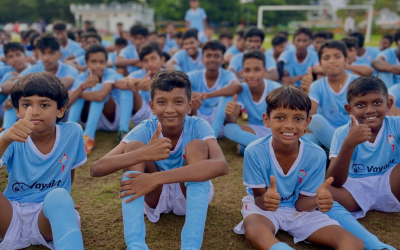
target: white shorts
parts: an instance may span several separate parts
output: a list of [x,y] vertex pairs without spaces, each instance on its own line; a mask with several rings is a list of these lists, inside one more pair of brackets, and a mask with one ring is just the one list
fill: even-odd
[[[217,108],[214,108],[211,114],[209,115],[205,115],[203,114],[199,111],[197,111],[197,115],[196,116],[201,118],[205,120],[211,125],[214,119]],[[217,137],[218,139],[224,137],[224,130],[223,132],[224,126],[222,126],[221,130],[219,132]]]
[[[174,214],[182,216],[186,214],[186,200],[184,196],[180,187],[180,183],[175,183],[171,184],[164,184],[162,190],[157,206],[154,209],[150,207],[145,203],[144,213],[146,214],[150,222],[154,223],[158,221],[162,213],[166,214],[173,212]],[[209,200],[209,204],[213,197],[214,193],[214,189],[211,181],[209,181],[210,185],[210,189],[208,194]]]
[[287,232],[293,236],[295,244],[308,238],[314,232],[324,227],[334,225],[340,225],[337,221],[331,219],[325,214],[318,211],[308,212],[300,212],[293,208],[280,207],[277,211],[266,211],[259,208],[255,203],[253,196],[248,195],[242,199],[243,206],[241,211],[244,219],[235,227],[234,232],[238,234],[245,234],[244,224],[244,220],[249,215],[254,214],[258,214],[263,216],[270,220],[274,224],[275,230],[275,235],[279,229]]
[[361,207],[361,211],[353,212],[352,215],[356,218],[360,218],[364,217],[368,210],[374,210],[391,213],[396,212],[400,212],[400,203],[393,194],[391,190],[390,183],[390,174],[393,169],[392,167],[382,175],[355,179],[349,177],[343,187],[349,191],[357,203]]
[[135,126],[139,125],[141,122],[150,118],[152,114],[151,108],[150,108],[149,104],[144,101],[142,97],[142,105],[141,109],[136,112],[131,118],[131,120],[134,125]]
[[247,126],[253,129],[257,137],[260,138],[270,135],[272,133],[270,128],[268,128],[263,125],[256,125],[252,124],[248,124],[244,126]]
[[118,131],[119,127],[120,113],[120,107],[118,102],[114,99],[113,99],[116,106],[115,108],[115,112],[114,121],[112,122],[110,122],[104,114],[105,113],[102,113],[98,123],[97,130],[103,131],[107,131],[111,132]]
[[[40,213],[42,209],[43,203],[20,203],[15,201],[11,201],[13,209],[13,215],[11,223],[3,240],[0,239],[0,250],[7,250],[22,249],[28,247],[32,245],[43,245],[48,248],[55,249],[52,242],[46,242],[42,236],[39,230],[38,225],[38,218]],[[80,218],[79,213],[75,210],[76,218],[80,228]]]

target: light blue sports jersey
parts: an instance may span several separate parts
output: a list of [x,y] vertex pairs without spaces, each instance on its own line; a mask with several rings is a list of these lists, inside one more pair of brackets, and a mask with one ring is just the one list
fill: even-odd
[[76,58],[75,59],[75,60],[79,67],[80,66],[86,66],[85,55],[81,56],[80,56]]
[[225,54],[230,55],[230,54],[235,55],[239,54],[240,53],[242,52],[237,48],[235,44],[234,44],[228,48]]
[[248,123],[254,125],[264,125],[263,120],[263,113],[266,113],[267,105],[265,101],[267,94],[273,90],[277,88],[281,87],[281,84],[268,79],[264,79],[265,88],[263,93],[259,101],[257,102],[254,101],[252,96],[251,91],[247,83],[241,83],[242,91],[238,95],[237,102],[242,105],[242,108],[246,108],[248,115]]
[[262,188],[270,186],[270,175],[275,176],[277,189],[281,197],[280,203],[280,207],[288,207],[295,208],[295,204],[300,194],[308,196],[315,196],[318,188],[324,182],[326,163],[326,154],[320,147],[302,138],[300,140],[300,145],[298,157],[286,175],[284,173],[276,158],[272,145],[273,135],[258,139],[247,146],[244,154],[243,177],[243,182],[246,187],[249,194],[253,195],[252,188]]
[[64,49],[61,45],[60,48],[60,50],[62,54],[62,56],[61,61],[62,61],[67,57],[71,55],[75,52],[81,49],[82,49],[79,43],[76,42],[70,39],[69,38],[66,46]]
[[202,69],[204,68],[204,66],[202,62],[202,53],[201,49],[198,49],[198,55],[195,61],[193,58],[188,55],[186,50],[180,50],[173,55],[172,59],[174,59],[176,63],[180,66],[182,72],[187,73],[191,71]]
[[17,71],[11,66],[0,66],[0,82],[4,76],[8,73],[12,71]]
[[[244,55],[246,52],[242,53],[240,53],[232,57],[231,61],[230,59],[229,67],[237,72],[241,72],[243,67],[243,59]],[[277,66],[275,59],[274,60],[273,56],[265,54],[265,67],[268,71],[269,70],[276,68]]]
[[400,108],[400,84],[396,84],[391,87],[390,87],[388,91],[390,95],[394,98],[394,105],[398,108]]
[[309,95],[310,99],[318,103],[318,109],[317,113],[325,117],[334,128],[337,128],[347,123],[350,119],[348,114],[344,107],[347,103],[346,95],[347,89],[350,83],[359,76],[349,74],[346,82],[338,93],[333,90],[329,84],[327,77],[323,77],[317,80],[311,84],[310,89]]
[[[378,54],[378,57],[382,57],[386,60],[385,61],[393,65],[400,65],[400,63],[397,54],[398,48],[389,48],[383,51]],[[400,83],[400,75],[393,75],[393,83],[395,84]]]
[[[400,123],[400,116],[386,116],[381,128],[376,138],[374,143],[366,142],[357,145],[352,156],[349,168],[349,177],[354,178],[360,178],[372,176],[383,175],[388,170],[399,163],[400,159],[400,133],[399,129]],[[350,126],[350,122],[347,124],[337,129],[334,134],[330,150],[330,158],[335,158],[339,153],[343,143],[349,132]]]
[[[278,59],[278,63],[280,61],[282,61],[285,63],[284,68],[289,74],[290,77],[293,77],[307,74],[308,67],[312,67],[319,64],[319,59],[317,53],[309,51],[308,50],[307,55],[303,62],[299,63],[296,54],[296,50],[289,50],[284,52],[283,52]],[[296,82],[297,86],[300,86],[302,80],[298,80],[300,81]]]
[[108,53],[108,63],[111,64],[112,68],[115,70],[117,70],[117,67],[115,65],[115,61],[118,55],[116,51],[114,52]]
[[[77,76],[78,78],[79,73],[77,69],[69,65],[65,64],[61,62],[58,62],[58,69],[55,76],[59,78],[69,77],[73,77],[75,79]],[[39,62],[34,65],[26,69],[20,73],[20,76],[23,76],[32,73],[45,72],[45,70],[44,65],[40,62]]]
[[107,40],[103,40],[102,39],[101,44],[104,48],[106,48],[112,45],[113,44],[109,41]]
[[[11,143],[1,158],[1,166],[6,165],[8,174],[8,184],[3,194],[11,201],[17,201],[21,203],[41,203],[50,191],[56,188],[63,188],[70,192],[71,190],[71,170],[84,164],[87,159],[84,146],[82,129],[80,125],[76,123],[56,123],[56,138],[54,146],[51,152],[45,155],[40,152],[29,136],[26,143],[15,142]],[[5,130],[0,136],[4,136]]]
[[[186,116],[184,122],[183,131],[178,141],[174,150],[170,152],[169,158],[159,161],[155,162],[158,171],[165,171],[177,168],[183,166],[185,161],[185,148],[188,143],[193,140],[198,139],[204,140],[211,139],[215,139],[213,130],[207,121],[203,120],[202,118]],[[139,141],[147,145],[153,135],[157,129],[158,123],[158,119],[155,117],[144,121],[137,126],[132,130],[129,133],[123,140],[122,142],[128,143],[131,141]]]
[[[138,79],[142,79],[147,73],[147,71],[143,69],[138,70],[130,74],[129,75],[130,78]],[[142,98],[146,104],[148,104],[151,98],[150,93],[150,91],[147,91],[139,90],[139,93]]]
[[167,33],[166,36],[166,43],[165,45],[169,47],[171,49],[179,48],[179,46],[174,38],[171,38],[170,34]]
[[207,16],[205,10],[202,8],[198,7],[196,10],[190,9],[186,12],[185,17],[185,21],[189,22],[189,28],[194,28],[198,30],[199,32],[203,32],[204,30],[204,19],[207,19]]
[[9,72],[5,74],[3,78],[2,78],[0,82],[0,86],[1,86],[7,81],[14,76],[11,72]]
[[[225,69],[220,68],[218,77],[216,81],[212,87],[208,87],[206,80],[206,70],[198,70],[190,72],[188,74],[189,79],[192,85],[192,91],[200,93],[206,92],[207,93],[215,91],[224,87],[228,85],[233,81],[237,79],[236,75],[231,71],[223,70]],[[220,99],[218,96],[214,98],[210,98],[202,101],[202,105],[198,110],[201,114],[206,115],[210,115],[217,106]]]
[[[139,59],[139,56],[136,48],[135,45],[129,45],[122,49],[119,55],[120,56],[126,59]],[[140,69],[141,68],[137,67],[131,65],[126,66],[126,67],[129,73],[131,73],[135,71]]]
[[74,52],[73,54],[75,57],[76,58],[81,57],[79,56],[84,56],[86,52],[86,50],[82,48],[80,48],[80,49]]
[[[377,57],[380,52],[377,48],[369,47],[365,47],[365,51],[364,55],[360,57],[358,56],[356,57],[356,61],[352,64],[355,65],[365,65],[371,67],[372,61],[377,58]],[[372,67],[374,71],[373,75],[376,75],[377,71]]]

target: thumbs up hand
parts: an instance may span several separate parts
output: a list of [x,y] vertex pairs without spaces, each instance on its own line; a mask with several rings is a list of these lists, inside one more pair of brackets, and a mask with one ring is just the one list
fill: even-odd
[[5,140],[9,143],[11,143],[15,141],[22,142],[26,142],[33,129],[35,125],[30,121],[32,116],[32,108],[33,107],[29,106],[26,111],[23,119],[19,119],[11,128],[7,130],[2,138],[4,137]]
[[226,120],[230,123],[236,123],[237,120],[240,113],[241,107],[242,106],[237,104],[237,99],[238,97],[236,93],[233,97],[233,101],[228,102],[225,109]]
[[270,185],[264,195],[264,205],[267,211],[275,211],[279,208],[280,202],[280,198],[281,198],[276,185],[276,181],[274,176],[272,174],[270,177]]
[[330,211],[333,205],[333,203],[334,201],[332,196],[328,189],[328,188],[332,183],[334,179],[333,177],[329,177],[317,190],[316,195],[316,202],[320,211],[324,213]]
[[160,138],[161,133],[162,131],[162,127],[160,123],[158,123],[157,128],[157,129],[146,146],[142,148],[144,158],[148,161],[157,161],[166,159],[169,157],[170,151],[172,147],[171,140],[168,138],[164,137]]
[[94,75],[93,74],[91,69],[88,69],[88,75],[85,82],[82,83],[82,86],[84,89],[91,88],[97,85],[100,81],[98,76]]
[[308,67],[307,74],[303,76],[302,80],[301,81],[301,87],[304,91],[308,92],[311,84],[313,81],[313,77],[312,72],[313,72],[311,67]]
[[350,115],[351,119],[351,123],[349,132],[345,140],[346,144],[352,147],[358,146],[357,145],[367,141],[371,139],[372,135],[371,129],[365,124],[361,124],[357,125],[355,117],[352,115]]

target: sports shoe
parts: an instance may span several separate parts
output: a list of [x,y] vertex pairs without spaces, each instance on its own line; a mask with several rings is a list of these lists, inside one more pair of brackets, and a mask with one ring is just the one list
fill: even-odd
[[83,136],[85,149],[87,155],[89,155],[94,147],[95,146],[95,142],[94,139],[90,139],[89,135],[85,135]]

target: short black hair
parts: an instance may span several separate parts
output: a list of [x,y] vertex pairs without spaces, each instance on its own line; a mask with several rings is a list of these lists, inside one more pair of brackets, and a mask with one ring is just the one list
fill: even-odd
[[93,32],[85,32],[83,36],[83,37],[85,41],[89,38],[96,38],[101,44],[102,38],[101,40],[101,35],[100,37],[97,33]]
[[213,41],[209,41],[203,44],[202,49],[203,53],[203,55],[205,50],[211,50],[215,51],[216,50],[220,50],[222,53],[223,56],[226,50],[225,46],[219,41],[217,40],[211,40]]
[[158,34],[158,37],[162,37],[166,38],[167,36],[167,34],[166,33],[165,33]]
[[360,96],[364,96],[372,92],[378,93],[382,93],[388,100],[388,90],[385,84],[380,78],[373,76],[363,76],[365,77],[360,77],[352,81],[349,85],[347,91],[346,98],[349,105],[354,96],[355,97]]
[[400,39],[400,29],[399,29],[395,32],[394,36],[394,40],[396,44]]
[[58,39],[53,35],[50,33],[44,33],[46,34],[42,34],[37,40],[35,44],[35,48],[37,48],[41,51],[43,52],[45,49],[49,48],[54,51],[60,51],[60,43]]
[[194,29],[190,29],[185,32],[182,37],[183,40],[190,38],[196,38],[194,39],[198,40],[198,30],[193,28]]
[[117,25],[118,26],[123,26],[123,23],[122,22],[118,22]]
[[126,46],[128,45],[128,41],[124,38],[120,37],[115,40],[115,45],[118,46],[122,46],[120,45]]
[[340,50],[345,58],[347,58],[347,48],[345,44],[341,41],[333,40],[332,39],[323,43],[320,48],[318,52],[318,56],[320,61],[322,56],[324,48],[336,49]]
[[363,48],[364,44],[364,39],[365,39],[363,34],[359,32],[354,32],[349,35],[349,36],[357,38],[358,42],[358,46],[359,48]]
[[57,21],[53,23],[53,30],[61,31],[65,31],[66,29],[66,24],[64,22],[60,21]]
[[182,32],[181,31],[177,32],[174,36],[174,38],[182,38],[183,36]]
[[157,42],[156,42],[151,41],[146,43],[140,48],[139,55],[140,60],[143,60],[144,58],[144,57],[153,52],[157,52],[157,53],[161,58],[163,55],[163,53],[160,47]]
[[164,52],[163,53],[163,57],[165,58],[165,62],[169,61],[171,57],[168,53]]
[[68,31],[67,36],[68,38],[74,41],[76,41],[76,38],[74,33],[70,31]]
[[284,43],[287,42],[287,38],[286,37],[277,35],[278,36],[276,36],[273,38],[271,44],[272,42],[272,46],[276,46]]
[[5,44],[3,50],[4,50],[4,54],[6,57],[8,53],[14,51],[20,51],[25,54],[25,50],[23,45],[21,43],[15,42],[12,42]]
[[130,35],[133,37],[137,35],[141,35],[145,37],[147,37],[149,34],[149,30],[144,26],[140,24],[137,24],[133,25],[130,29]]
[[108,59],[108,54],[106,50],[102,45],[94,44],[92,46],[91,44],[87,50],[86,49],[85,57],[85,61],[88,61],[90,56],[90,54],[92,54],[96,53],[101,52],[105,54],[106,62]]
[[315,32],[312,39],[314,40],[314,39],[318,38],[322,38],[326,40],[328,39],[327,34],[326,32],[322,31],[317,31],[319,32]]
[[153,100],[155,93],[156,90],[162,91],[169,92],[176,88],[184,88],[189,101],[190,99],[191,101],[191,83],[187,75],[184,73],[180,71],[172,70],[163,70],[158,72],[157,72],[155,76],[153,78],[151,84],[151,91],[150,89],[151,99]]
[[325,31],[327,38],[328,39],[333,39],[334,37],[334,33],[330,31]]
[[29,40],[30,42],[29,41],[32,50],[34,50],[36,47],[36,43],[38,39],[40,36],[40,34],[38,33],[33,33],[29,36]]
[[358,44],[358,42],[357,38],[353,37],[345,37],[340,40],[345,43],[345,44],[348,49],[352,48],[356,48]]
[[[38,73],[33,73],[23,76],[14,86],[11,90],[11,98],[14,108],[19,109],[19,100],[23,97],[28,97],[36,95],[42,97],[46,97],[52,100],[57,102],[57,110],[67,106],[69,100],[68,91],[62,82],[54,75],[50,73],[44,72],[40,72]],[[57,118],[58,123],[63,118]]]
[[92,27],[91,27],[87,29],[86,28],[86,32],[90,32],[97,33],[97,32],[96,28]]
[[280,31],[280,33],[279,31],[277,35],[282,35],[287,38],[288,38],[289,34],[288,31]]
[[246,40],[251,37],[256,36],[260,37],[260,38],[263,43],[265,36],[265,35],[262,30],[261,30],[257,28],[252,28],[248,30],[245,34],[245,40]]
[[392,35],[390,34],[386,34],[382,36],[382,39],[388,39],[390,43],[390,45],[393,43],[394,39]]
[[301,34],[305,34],[306,35],[311,39],[313,38],[312,32],[309,28],[301,27],[298,29],[297,29],[293,36],[293,39],[297,38],[295,37]]
[[233,38],[231,34],[226,33],[222,33],[219,35],[219,39],[228,38],[228,39],[232,39]]
[[242,65],[248,59],[252,59],[252,58],[260,60],[264,63],[262,64],[265,65],[265,54],[263,53],[259,50],[253,49],[244,54],[242,62]]
[[266,112],[268,117],[270,117],[271,112],[279,108],[304,111],[306,112],[308,118],[311,108],[312,104],[308,94],[298,87],[289,85],[284,85],[284,86],[277,88],[273,90],[267,95],[266,100],[267,108]]
[[23,40],[28,39],[31,35],[35,34],[39,34],[40,33],[35,30],[31,29],[32,30],[25,31],[23,34],[21,31],[21,37]]

